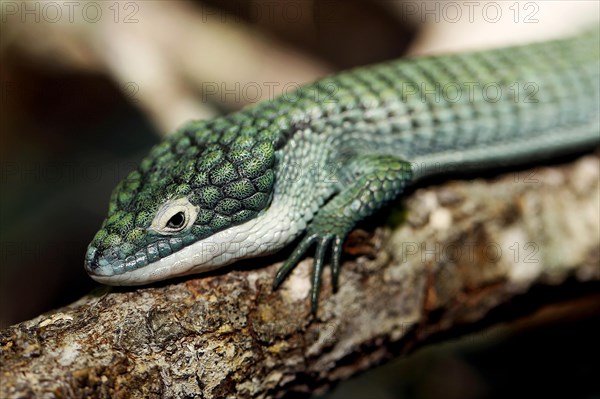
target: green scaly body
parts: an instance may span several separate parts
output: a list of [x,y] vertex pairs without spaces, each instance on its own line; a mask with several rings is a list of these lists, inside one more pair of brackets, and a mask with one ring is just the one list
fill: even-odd
[[333,282],[336,287],[343,241],[355,224],[398,196],[407,185],[422,177],[451,170],[478,169],[547,158],[554,155],[592,148],[600,143],[600,61],[598,32],[589,32],[573,38],[472,53],[401,60],[358,69],[327,78],[275,99],[224,117],[189,123],[156,147],[115,190],[111,198],[108,217],[90,245],[86,257],[86,269],[97,281],[118,285],[134,285],[214,269],[239,259],[276,252],[304,233],[303,239],[274,279],[277,287],[312,244],[316,244],[311,300],[315,311],[325,255],[330,248]]

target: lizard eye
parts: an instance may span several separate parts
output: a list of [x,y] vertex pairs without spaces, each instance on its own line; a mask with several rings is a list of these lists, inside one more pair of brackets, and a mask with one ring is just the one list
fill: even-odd
[[192,204],[185,198],[179,198],[179,199],[167,201],[158,211],[150,227],[150,229],[162,234],[172,234],[177,233],[187,228],[192,225],[197,217],[197,207]]
[[179,212],[177,213],[171,217],[167,223],[166,227],[172,229],[180,229],[184,226],[185,222],[185,216],[183,212]]

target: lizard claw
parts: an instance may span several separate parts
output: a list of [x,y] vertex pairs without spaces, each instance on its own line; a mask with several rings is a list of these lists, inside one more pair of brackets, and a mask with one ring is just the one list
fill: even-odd
[[331,234],[326,234],[310,233],[305,236],[279,270],[276,275],[273,282],[273,290],[277,289],[281,284],[285,278],[299,262],[309,248],[316,242],[317,246],[314,261],[312,274],[311,301],[311,311],[313,315],[317,313],[322,272],[326,253],[329,245],[332,244],[332,260],[331,264],[332,270],[332,285],[334,292],[337,290],[341,254],[343,245],[343,238],[339,236]]

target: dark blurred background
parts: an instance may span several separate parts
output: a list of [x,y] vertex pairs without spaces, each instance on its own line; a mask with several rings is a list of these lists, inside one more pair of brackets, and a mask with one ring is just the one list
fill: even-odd
[[[133,168],[149,148],[186,119],[215,116],[269,98],[284,88],[310,81],[331,72],[436,48],[451,48],[457,41],[444,45],[444,28],[456,28],[457,21],[424,15],[402,1],[316,0],[291,0],[276,2],[265,0],[205,0],[190,2],[171,1],[119,2],[77,2],[71,13],[61,2],[2,2],[0,18],[0,327],[5,327],[67,304],[99,286],[83,272],[84,250],[105,217],[110,191]],[[582,289],[574,284],[545,297],[550,305],[538,304],[519,314],[519,321],[455,339],[432,345],[341,385],[329,398],[462,398],[528,396],[590,398],[600,396],[597,380],[599,373],[600,300],[596,285]],[[546,26],[559,26],[551,19],[534,27],[536,36]],[[481,38],[472,23],[462,37]],[[509,24],[506,33],[521,29]]]

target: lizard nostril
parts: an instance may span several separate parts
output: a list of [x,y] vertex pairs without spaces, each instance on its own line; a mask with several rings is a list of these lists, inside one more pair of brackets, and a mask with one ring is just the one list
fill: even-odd
[[84,266],[88,273],[97,275],[100,274],[104,274],[102,270],[107,262],[101,250],[100,252],[97,247],[91,246],[87,248],[85,259]]

